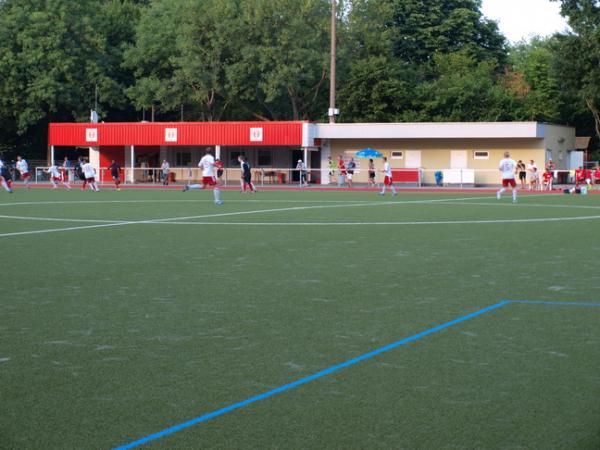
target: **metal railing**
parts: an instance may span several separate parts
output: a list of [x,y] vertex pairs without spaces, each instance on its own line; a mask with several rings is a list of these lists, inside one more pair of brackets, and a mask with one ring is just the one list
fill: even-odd
[[[410,169],[408,173],[418,171],[418,180],[406,182],[419,186],[462,187],[485,186],[497,186],[500,182],[500,172],[496,169],[450,169],[446,168],[432,169]],[[257,186],[282,185],[301,185],[302,171],[294,168],[251,168],[253,183]],[[120,176],[122,184],[148,184],[159,185],[164,183],[165,177],[160,167],[137,167],[133,168],[121,168]],[[320,184],[323,180],[330,185],[347,186],[347,181],[337,170],[323,169],[309,169],[305,171],[307,184]],[[167,184],[193,184],[202,179],[202,169],[195,167],[171,167],[167,176]],[[237,168],[224,168],[222,174],[218,179],[222,186],[229,187],[241,184],[241,170]],[[553,170],[553,185],[576,184],[575,170]],[[32,181],[36,183],[49,181],[46,166],[37,166],[34,170],[34,177]],[[103,184],[113,182],[109,168],[103,167],[96,172],[96,180]],[[359,169],[354,172],[353,182],[362,185],[368,182],[368,170]],[[74,168],[65,169],[58,167],[69,182],[76,184],[80,181]],[[375,183],[380,186],[383,181],[383,175],[380,169],[376,171]],[[542,186],[542,171],[538,171],[538,186]],[[592,183],[600,183],[600,177],[592,176]],[[529,187],[529,173],[524,180]],[[520,184],[518,174],[516,180]],[[399,169],[391,169],[395,172]]]

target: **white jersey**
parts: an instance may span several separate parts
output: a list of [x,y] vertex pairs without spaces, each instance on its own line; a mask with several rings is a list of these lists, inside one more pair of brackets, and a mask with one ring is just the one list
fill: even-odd
[[61,178],[61,175],[56,165],[53,165],[49,167],[47,171],[52,177],[57,178]]
[[502,174],[502,179],[515,179],[515,169],[517,164],[513,159],[509,158],[505,158],[500,161],[499,168]]
[[88,162],[82,165],[82,170],[86,179],[95,177],[95,170],[92,164]]
[[386,162],[385,161],[383,170],[385,175],[391,179],[392,177],[392,173],[391,166],[389,162]]
[[19,171],[22,174],[27,173],[29,172],[28,168],[28,164],[24,159],[20,159],[22,160],[16,162],[16,167]]
[[202,177],[214,177],[214,167],[215,161],[214,157],[210,154],[205,154],[202,158],[198,164],[198,167],[202,169]]

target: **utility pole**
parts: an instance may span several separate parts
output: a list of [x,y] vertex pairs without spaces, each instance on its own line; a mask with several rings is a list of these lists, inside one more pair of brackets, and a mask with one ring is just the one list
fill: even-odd
[[328,116],[329,116],[329,123],[336,123],[336,116],[339,115],[339,110],[335,107],[336,101],[336,0],[331,0],[331,40],[330,63],[330,92]]

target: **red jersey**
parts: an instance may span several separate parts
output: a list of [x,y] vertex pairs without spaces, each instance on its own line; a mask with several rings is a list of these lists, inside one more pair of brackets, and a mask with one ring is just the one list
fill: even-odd
[[342,159],[338,160],[338,168],[339,170],[342,174],[346,174],[346,168],[344,163]]
[[547,182],[551,181],[553,177],[552,172],[548,171],[545,171],[543,174],[543,179],[546,183]]
[[585,180],[585,170],[581,169],[576,169],[575,173],[575,177],[576,181],[581,181]]
[[596,180],[600,180],[600,169],[596,169],[594,173],[594,179]]

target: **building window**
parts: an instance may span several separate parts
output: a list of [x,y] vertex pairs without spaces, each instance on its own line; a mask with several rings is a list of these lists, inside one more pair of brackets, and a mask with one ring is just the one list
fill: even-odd
[[190,165],[191,163],[191,153],[189,152],[177,152],[176,155],[176,166],[181,167],[186,167]]
[[258,153],[257,162],[259,167],[272,166],[272,152],[269,150],[259,150]]
[[474,159],[479,160],[485,160],[489,159],[489,151],[474,151],[473,156]]
[[403,159],[404,155],[403,151],[392,151],[391,154],[391,159]]
[[229,167],[238,167],[240,166],[240,162],[238,161],[238,157],[241,156],[246,156],[245,152],[239,151],[232,151],[231,153],[230,151],[229,163]]

